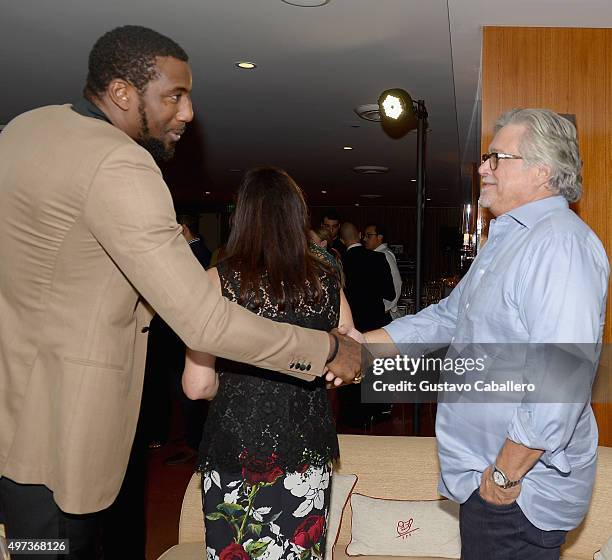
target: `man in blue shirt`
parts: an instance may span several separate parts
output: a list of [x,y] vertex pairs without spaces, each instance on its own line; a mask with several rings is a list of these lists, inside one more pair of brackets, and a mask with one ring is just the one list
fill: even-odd
[[[602,244],[593,231],[567,206],[581,196],[581,165],[575,127],[567,120],[548,110],[526,109],[506,112],[497,122],[492,143],[478,170],[483,179],[479,204],[495,216],[490,225],[488,240],[465,276],[449,297],[413,316],[401,317],[384,328],[356,337],[368,343],[425,344],[502,343],[537,344],[541,343],[591,344],[596,365],[603,333],[609,272],[609,263]],[[567,531],[577,527],[588,510],[596,468],[598,432],[588,396],[580,402],[501,403],[440,403],[436,423],[441,473],[439,491],[461,505],[460,519],[463,560],[525,559],[534,560],[558,559]],[[584,394],[589,395],[592,377],[584,376]]]

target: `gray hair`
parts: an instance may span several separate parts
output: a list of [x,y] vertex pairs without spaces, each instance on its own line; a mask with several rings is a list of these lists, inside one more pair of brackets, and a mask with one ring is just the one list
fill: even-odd
[[582,192],[582,163],[579,152],[576,129],[574,125],[567,119],[552,111],[545,109],[513,109],[503,114],[497,121],[494,128],[496,133],[503,127],[509,124],[521,124],[527,127],[519,145],[519,151],[526,165],[534,165],[543,164],[551,167],[551,175],[549,188],[553,192],[562,196],[569,202],[575,202],[580,199]]

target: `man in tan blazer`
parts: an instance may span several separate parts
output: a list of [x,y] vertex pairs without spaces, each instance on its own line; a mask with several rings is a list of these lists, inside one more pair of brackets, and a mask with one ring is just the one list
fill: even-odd
[[168,159],[193,114],[190,97],[191,75],[185,52],[171,40],[143,27],[123,26],[102,36],[91,51],[85,98],[73,105],[43,107],[18,116],[0,133],[0,401],[0,506],[5,512],[9,538],[70,538],[71,558],[92,558],[92,544],[97,518],[87,514],[105,509],[114,501],[123,479],[135,429],[141,395],[148,325],[155,309],[190,348],[306,378],[323,375],[326,365],[338,381],[351,382],[360,369],[358,346],[344,336],[290,326],[261,318],[219,296],[185,242],[175,218],[171,197],[154,159]]

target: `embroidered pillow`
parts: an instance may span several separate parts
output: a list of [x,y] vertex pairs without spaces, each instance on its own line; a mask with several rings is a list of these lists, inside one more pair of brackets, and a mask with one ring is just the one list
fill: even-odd
[[612,536],[604,545],[600,551],[596,552],[594,556],[594,560],[612,560]]
[[329,513],[328,518],[326,543],[324,560],[332,560],[332,550],[338,538],[342,515],[345,507],[348,502],[349,496],[357,481],[357,476],[352,474],[348,475],[340,474],[332,474],[332,480]]
[[449,500],[411,501],[390,500],[374,498],[355,493],[351,495],[352,518],[351,541],[346,549],[349,556],[364,555],[423,556],[450,558],[460,558],[461,546],[459,531],[459,505]]

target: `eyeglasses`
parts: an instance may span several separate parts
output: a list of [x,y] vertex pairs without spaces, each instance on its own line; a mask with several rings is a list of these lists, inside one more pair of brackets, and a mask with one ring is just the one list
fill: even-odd
[[482,154],[481,159],[481,163],[486,163],[484,162],[489,161],[490,167],[492,171],[496,170],[498,166],[499,160],[508,159],[523,159],[523,157],[515,155],[498,152],[492,152],[488,153]]
[[368,238],[372,236],[376,236],[380,235],[377,233],[364,233],[363,237],[366,238]]

